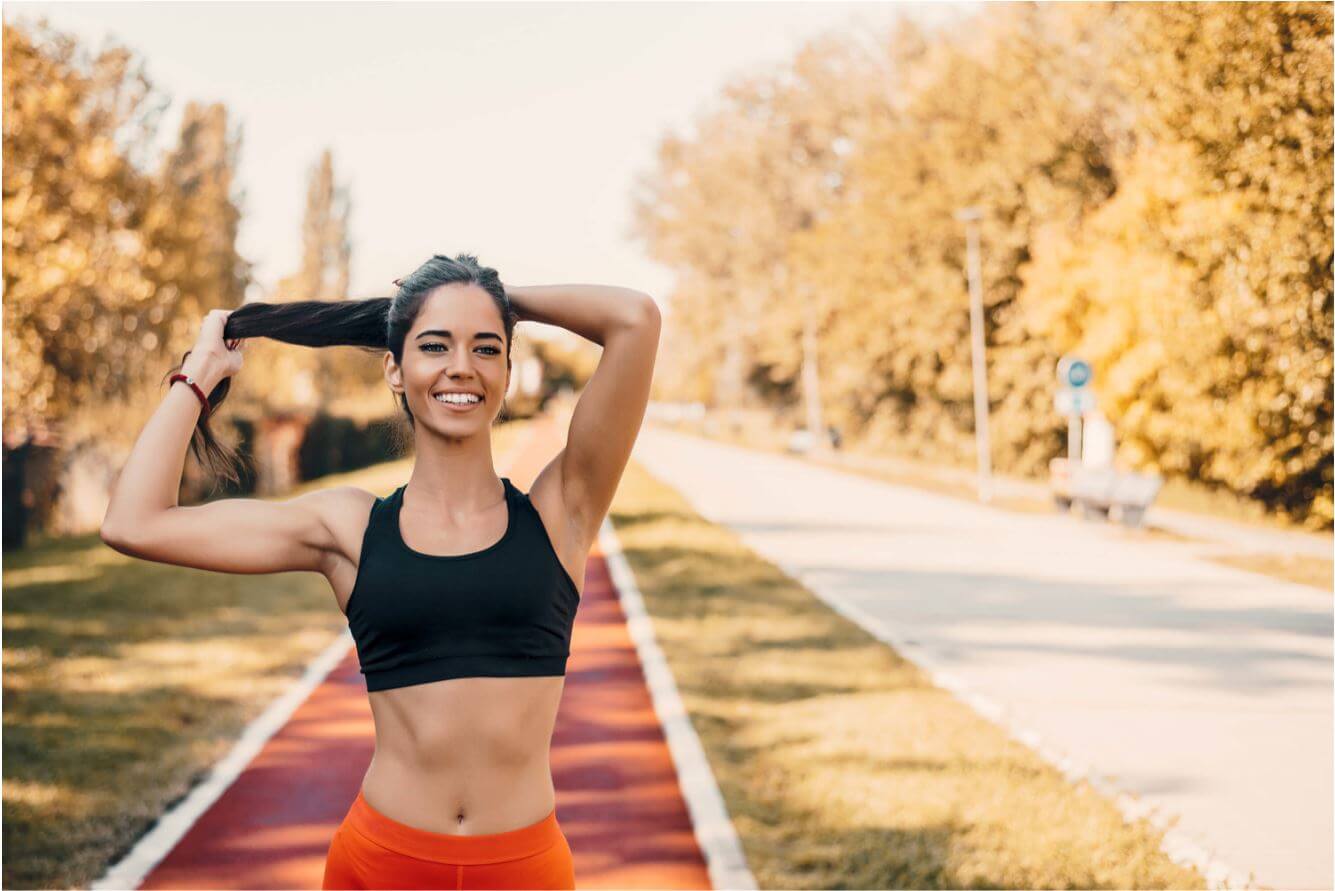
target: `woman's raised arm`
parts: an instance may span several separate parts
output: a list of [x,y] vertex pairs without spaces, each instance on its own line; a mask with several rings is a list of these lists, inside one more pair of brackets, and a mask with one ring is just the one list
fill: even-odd
[[534,481],[532,492],[557,491],[576,539],[585,545],[595,537],[614,496],[646,413],[661,328],[661,314],[654,300],[642,291],[606,285],[574,284],[506,288],[521,319],[559,325],[602,346],[602,354],[573,411],[565,446]]
[[[162,402],[143,429],[117,479],[101,530],[102,540],[117,551],[147,560],[225,572],[262,573],[295,570],[323,571],[337,544],[326,520],[330,510],[347,509],[360,494],[354,487],[335,487],[281,502],[244,498],[223,499],[203,505],[183,507],[176,504],[187,450],[203,405],[187,383],[173,382]],[[245,341],[228,346],[222,336],[229,310],[213,310],[205,317],[198,340],[182,367],[206,394],[240,369]]]

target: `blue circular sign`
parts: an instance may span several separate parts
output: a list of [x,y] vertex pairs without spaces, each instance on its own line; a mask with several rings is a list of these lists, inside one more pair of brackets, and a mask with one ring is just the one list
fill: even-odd
[[1065,372],[1067,386],[1074,388],[1082,388],[1088,384],[1092,376],[1092,369],[1086,361],[1079,359],[1074,359],[1068,363]]

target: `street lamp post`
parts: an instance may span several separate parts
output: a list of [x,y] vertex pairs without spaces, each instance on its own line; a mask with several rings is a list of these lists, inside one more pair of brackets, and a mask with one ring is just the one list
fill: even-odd
[[990,502],[992,491],[988,418],[988,401],[985,356],[984,320],[983,315],[978,222],[982,214],[977,206],[969,206],[956,211],[955,219],[965,224],[967,247],[967,270],[970,301],[971,344],[976,443],[978,466],[978,495],[981,502]]
[[808,298],[805,302],[803,333],[802,337],[803,359],[801,377],[805,399],[807,429],[814,435],[812,450],[814,454],[823,455],[828,452],[829,440],[824,427],[823,412],[820,390],[815,310]]

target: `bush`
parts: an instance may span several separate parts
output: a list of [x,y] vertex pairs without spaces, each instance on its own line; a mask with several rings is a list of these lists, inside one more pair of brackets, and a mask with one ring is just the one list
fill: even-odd
[[298,472],[302,480],[314,479],[335,473],[355,470],[385,461],[397,452],[393,432],[397,419],[391,417],[367,422],[319,413],[309,425],[298,454]]

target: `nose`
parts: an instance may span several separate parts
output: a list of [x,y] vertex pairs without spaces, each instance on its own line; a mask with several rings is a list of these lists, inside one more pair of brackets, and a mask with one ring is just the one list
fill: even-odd
[[454,386],[467,386],[471,387],[476,385],[477,377],[468,361],[451,361],[446,370],[446,377]]
[[461,374],[471,374],[471,360],[467,355],[465,351],[455,350],[447,367],[447,373],[451,376],[457,376]]

